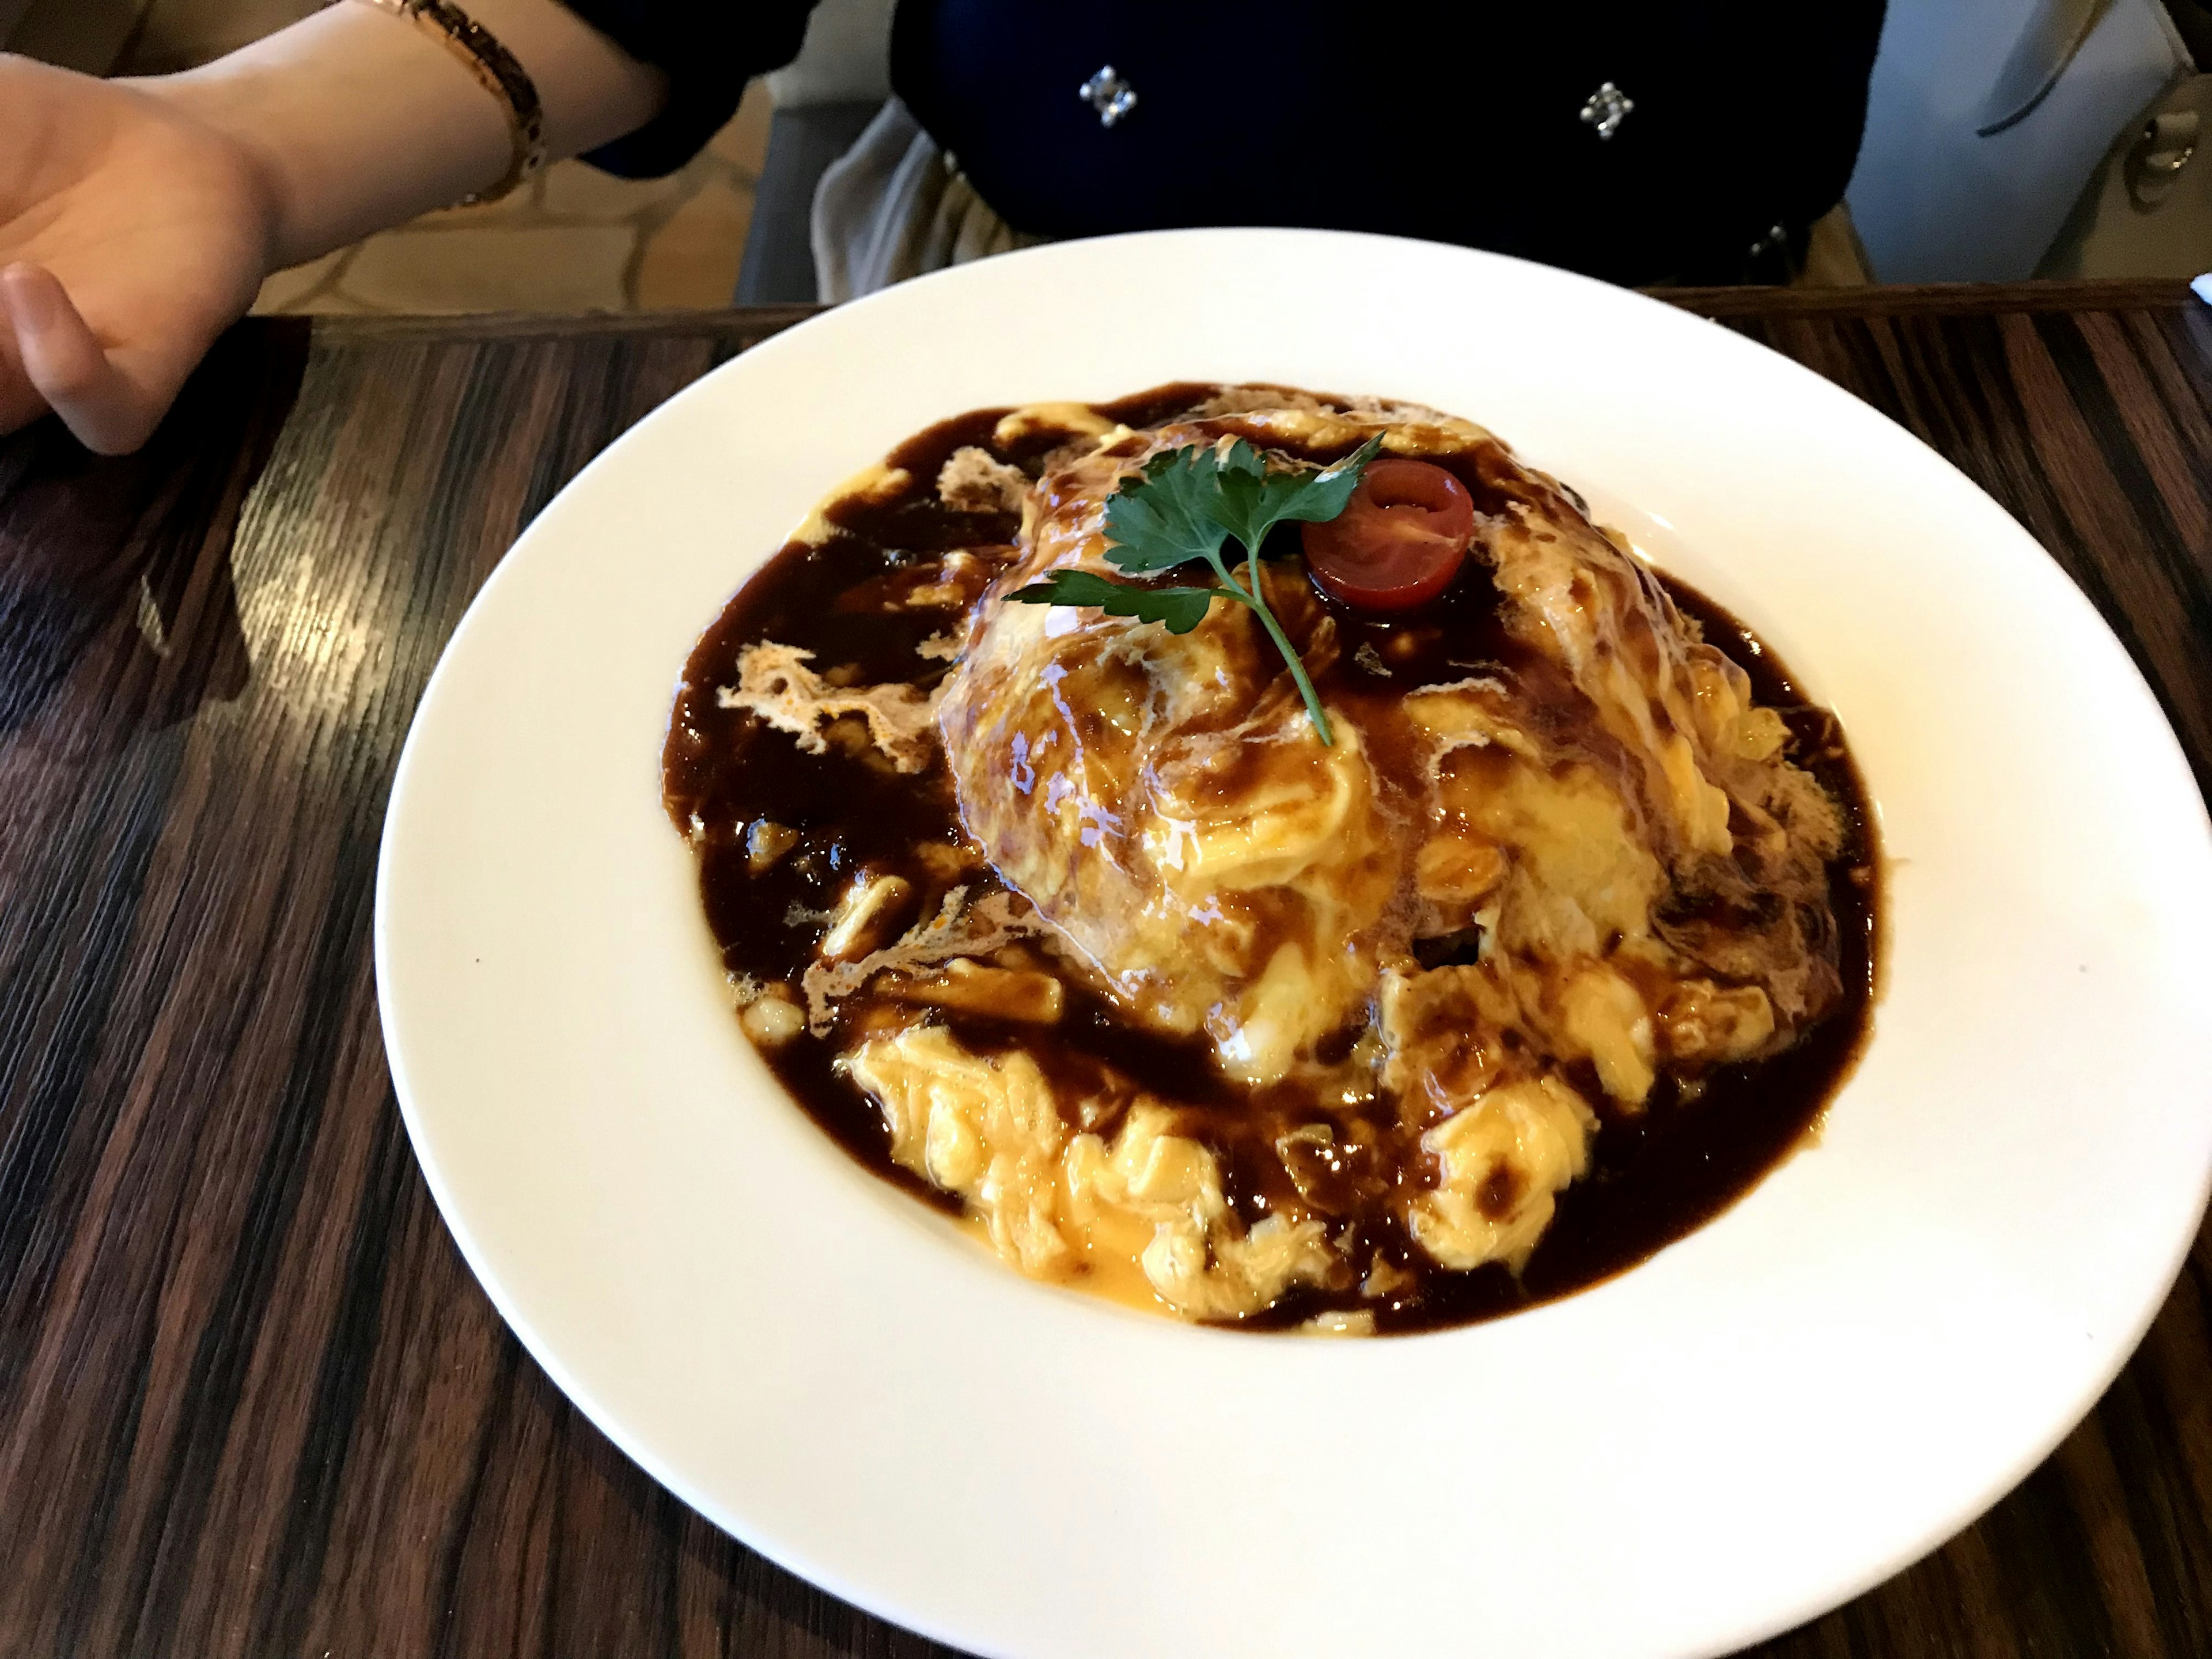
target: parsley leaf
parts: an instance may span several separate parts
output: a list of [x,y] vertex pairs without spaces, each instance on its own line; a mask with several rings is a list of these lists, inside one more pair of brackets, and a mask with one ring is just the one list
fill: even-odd
[[1230,527],[1211,516],[1212,452],[1201,446],[1159,453],[1146,464],[1138,480],[1123,484],[1109,501],[1105,514],[1106,556],[1116,568],[1133,574],[1162,570],[1199,559],[1212,560],[1219,553]]
[[1153,588],[1118,582],[1087,571],[1055,568],[1046,578],[1006,596],[1012,602],[1097,607],[1108,614],[1164,623],[1172,634],[1188,634],[1200,624],[1214,599],[1224,596],[1223,589],[1178,586]]
[[[1133,574],[1165,571],[1202,560],[1220,583],[1216,587],[1142,587],[1082,571],[1059,570],[1007,597],[1024,603],[1096,606],[1110,614],[1164,623],[1178,635],[1195,629],[1215,599],[1226,599],[1251,609],[1285,659],[1323,745],[1333,742],[1329,724],[1301,659],[1267,604],[1258,572],[1262,547],[1273,527],[1286,521],[1326,522],[1340,514],[1382,441],[1378,434],[1343,459],[1321,470],[1271,469],[1265,456],[1240,437],[1226,446],[1194,445],[1157,453],[1109,500],[1105,514],[1106,558],[1116,569]],[[1231,538],[1244,550],[1245,580],[1240,583],[1223,556]]]
[[1270,469],[1264,457],[1242,438],[1232,441],[1224,454],[1215,446],[1192,446],[1161,453],[1146,464],[1138,480],[1123,485],[1109,502],[1106,514],[1107,557],[1116,568],[1134,574],[1162,570],[1219,554],[1225,538],[1233,538],[1248,555],[1258,552],[1270,531],[1280,521],[1331,521],[1343,511],[1366,465],[1382,446],[1379,434],[1351,455],[1318,472]]
[[1380,449],[1382,439],[1378,434],[1350,456],[1318,472],[1271,471],[1261,456],[1240,439],[1231,449],[1228,458],[1218,465],[1210,515],[1249,552],[1258,552],[1274,526],[1284,521],[1326,522],[1341,514],[1366,466]]

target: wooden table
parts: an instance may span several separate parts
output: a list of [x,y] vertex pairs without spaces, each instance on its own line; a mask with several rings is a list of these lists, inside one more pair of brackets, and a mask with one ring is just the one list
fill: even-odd
[[[731,1541],[638,1472],[562,1397],[503,1327],[449,1241],[407,1146],[379,1042],[370,950],[373,872],[392,768],[424,681],[464,606],[520,528],[592,454],[682,385],[802,313],[790,311],[567,324],[253,323],[227,337],[151,447],[134,459],[94,460],[48,426],[0,443],[0,1656],[914,1655],[942,1650],[847,1607]],[[2199,775],[2212,781],[2212,316],[2178,285],[1677,295],[1832,377],[1919,434],[2010,508],[2089,593],[2154,682]],[[1856,1602],[1759,1650],[1771,1656],[2212,1655],[2212,1244],[2203,1239],[2142,1348],[2091,1418],[2008,1498],[1940,1552]]]

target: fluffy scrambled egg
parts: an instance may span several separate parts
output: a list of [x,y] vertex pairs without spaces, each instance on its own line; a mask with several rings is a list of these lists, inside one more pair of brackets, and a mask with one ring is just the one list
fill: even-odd
[[[940,484],[948,503],[1022,502],[1019,543],[947,641],[958,661],[929,711],[909,696],[817,686],[801,662],[764,657],[733,691],[812,742],[818,714],[858,714],[903,770],[933,711],[967,832],[1012,893],[966,933],[960,894],[902,938],[869,938],[865,883],[829,929],[810,997],[890,990],[854,1032],[843,1064],[880,1106],[897,1163],[959,1199],[999,1254],[1028,1274],[1088,1283],[1201,1319],[1250,1316],[1301,1285],[1385,1294],[1401,1270],[1363,1251],[1348,1218],[1379,1208],[1439,1268],[1524,1264],[1589,1158],[1602,1116],[1641,1112],[1662,1073],[1681,1080],[1785,1048],[1840,996],[1826,879],[1844,836],[1836,805],[1784,755],[1786,727],[1618,540],[1589,521],[1576,499],[1476,425],[1413,407],[1234,388],[1176,423],[1133,431],[1074,405],[1018,411],[1001,425],[1063,437],[1035,480],[975,449],[956,454]],[[1246,608],[1219,604],[1188,635],[1091,611],[1001,602],[1048,569],[1109,570],[1102,530],[1108,498],[1157,452],[1237,435],[1279,457],[1335,456],[1377,433],[1388,454],[1455,461],[1482,482],[1473,557],[1495,586],[1494,638],[1450,673],[1409,670],[1364,644],[1355,662],[1338,619],[1291,561],[1265,567],[1269,598],[1328,705],[1336,741],[1322,744],[1277,653]],[[1242,1215],[1225,1188],[1224,1164],[1179,1103],[1110,1075],[1077,1099],[1024,1047],[977,1048],[940,1021],[944,1009],[995,1010],[1049,1042],[1061,980],[1100,996],[1139,1029],[1204,1043],[1222,1078],[1249,1091],[1296,1197]]]

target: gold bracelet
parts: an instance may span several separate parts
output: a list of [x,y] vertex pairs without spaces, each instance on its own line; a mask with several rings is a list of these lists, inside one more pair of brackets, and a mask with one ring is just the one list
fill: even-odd
[[545,159],[543,109],[534,82],[509,50],[494,35],[449,0],[361,0],[384,13],[416,23],[445,45],[468,68],[484,89],[501,102],[509,118],[514,145],[513,161],[505,176],[494,186],[463,198],[461,206],[497,201],[524,185],[542,166]]

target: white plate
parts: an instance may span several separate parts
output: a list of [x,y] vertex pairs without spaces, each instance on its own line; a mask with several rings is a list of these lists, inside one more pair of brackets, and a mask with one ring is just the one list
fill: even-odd
[[[2151,696],[2090,606],[2014,521],[1925,447],[1814,375],[1711,324],[1627,293],[1504,258],[1434,246],[1317,233],[1195,231],[1050,246],[920,280],[776,337],[676,398],[600,457],[537,520],[471,607],[428,690],[398,770],[381,855],[376,941],[386,1043],[410,1133],[447,1223],[496,1305],[559,1385],[627,1452],[690,1504],[769,1556],[871,1610],[964,1647],[1018,1655],[1377,1651],[1662,1656],[1726,1650],[1820,1613],[1925,1553],[2017,1481],[2089,1407],[2146,1328],[2198,1222],[2211,1169],[2212,854],[2203,801]],[[658,762],[675,678],[699,631],[823,491],[933,420],[979,405],[1115,396],[1172,379],[1255,379],[1413,398],[1487,423],[1762,633],[1843,720],[1878,803],[1892,872],[1887,987],[1872,1046],[1823,1137],[1716,1223],[1601,1288],[1504,1322],[1417,1339],[1330,1343],[1188,1329],[1024,1281],[850,1162],[778,1092],[735,1027],[682,845],[659,810]]]

